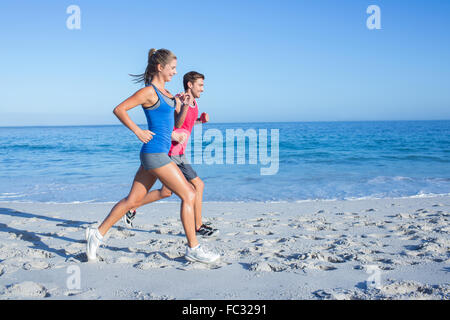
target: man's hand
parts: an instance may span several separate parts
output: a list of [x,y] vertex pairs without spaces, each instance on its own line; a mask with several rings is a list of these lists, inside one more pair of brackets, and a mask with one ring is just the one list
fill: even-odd
[[206,123],[209,122],[209,115],[207,113],[203,112],[200,117],[199,119],[202,123]]

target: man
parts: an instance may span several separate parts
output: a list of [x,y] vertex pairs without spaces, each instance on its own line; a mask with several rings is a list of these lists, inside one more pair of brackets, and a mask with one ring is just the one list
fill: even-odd
[[[203,113],[198,118],[198,106],[195,99],[199,99],[201,94],[204,90],[204,75],[194,71],[185,74],[183,78],[183,83],[186,95],[190,96],[190,100],[193,104],[184,105],[176,117],[175,126],[172,136],[172,145],[168,155],[178,166],[187,180],[193,185],[196,195],[194,210],[196,229],[196,233],[205,237],[215,236],[219,233],[218,229],[212,228],[210,224],[204,224],[202,221],[202,203],[204,187],[204,182],[200,179],[195,171],[189,163],[185,155],[185,151],[189,137],[195,124],[205,123],[209,121],[209,114]],[[162,189],[150,191],[143,200],[140,206],[162,199],[172,196],[172,191],[163,185]],[[123,218],[123,222],[129,227],[133,227],[132,222],[136,215],[136,207],[128,212]]]

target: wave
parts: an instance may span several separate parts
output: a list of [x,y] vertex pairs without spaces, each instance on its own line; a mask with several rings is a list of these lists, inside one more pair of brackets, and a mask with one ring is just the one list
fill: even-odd
[[378,176],[376,177],[371,179],[366,182],[370,184],[377,183],[384,183],[392,181],[414,181],[416,180],[410,177],[398,176],[391,177],[389,176]]
[[[406,199],[424,199],[431,198],[450,197],[450,193],[419,193],[419,194],[407,196],[399,196],[395,197],[391,196],[377,196],[375,195],[371,196],[355,197],[333,198],[316,198],[292,200],[258,200],[254,199],[242,200],[211,200],[203,201],[203,203],[298,203],[321,202],[357,201],[367,200]],[[50,201],[34,201],[26,200],[4,201],[0,200],[0,203],[5,204],[13,203],[16,204],[40,204],[63,205],[90,204],[104,204],[113,205],[117,203],[117,201],[96,201],[94,198],[93,200],[64,202]],[[163,200],[157,202],[159,203],[180,203],[175,197],[173,200]]]

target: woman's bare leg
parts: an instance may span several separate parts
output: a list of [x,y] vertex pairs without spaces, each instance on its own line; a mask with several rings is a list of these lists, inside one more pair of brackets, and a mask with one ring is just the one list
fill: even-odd
[[177,195],[182,201],[180,213],[181,219],[187,239],[189,248],[195,247],[198,243],[196,235],[194,211],[195,199],[195,191],[193,187],[185,178],[181,171],[174,162],[172,162],[160,168],[150,170],[163,184]]
[[130,192],[128,196],[120,201],[114,206],[109,214],[102,223],[98,229],[101,235],[104,236],[111,227],[126,214],[126,212],[132,208],[137,206],[142,200],[153,185],[157,178],[149,171],[147,171],[141,166],[138,170],[134,179],[132,187]]

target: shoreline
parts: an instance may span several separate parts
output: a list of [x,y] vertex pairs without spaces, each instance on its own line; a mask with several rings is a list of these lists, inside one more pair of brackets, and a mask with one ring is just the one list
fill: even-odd
[[[419,194],[410,196],[390,197],[381,197],[379,198],[370,196],[357,198],[356,197],[340,199],[335,198],[333,199],[315,199],[293,200],[267,200],[263,201],[249,200],[223,201],[203,201],[203,203],[220,204],[220,203],[229,204],[254,203],[256,204],[269,203],[281,203],[292,204],[316,202],[339,202],[354,201],[377,200],[391,200],[414,199],[422,199],[446,197],[450,197],[450,193],[446,193],[442,194]],[[67,202],[58,202],[50,201],[46,202],[34,201],[12,201],[0,200],[0,204],[52,204],[70,205],[73,204],[104,204],[113,205],[117,203],[120,199],[116,201],[109,201],[97,202],[94,200]],[[179,200],[159,200],[158,203],[179,203]]]
[[[450,195],[432,197],[371,199],[274,203],[260,202],[204,202],[203,217],[220,230],[219,236],[211,239],[199,238],[200,243],[220,253],[222,257],[220,262],[211,266],[187,262],[184,258],[186,240],[179,217],[179,202],[157,202],[138,209],[134,229],[126,229],[120,220],[108,233],[98,253],[102,260],[97,263],[85,263],[84,229],[97,224],[105,218],[112,205],[108,203],[0,203],[0,299],[257,299],[434,299],[450,299]],[[70,267],[80,271],[80,287],[73,289],[68,283]]]

